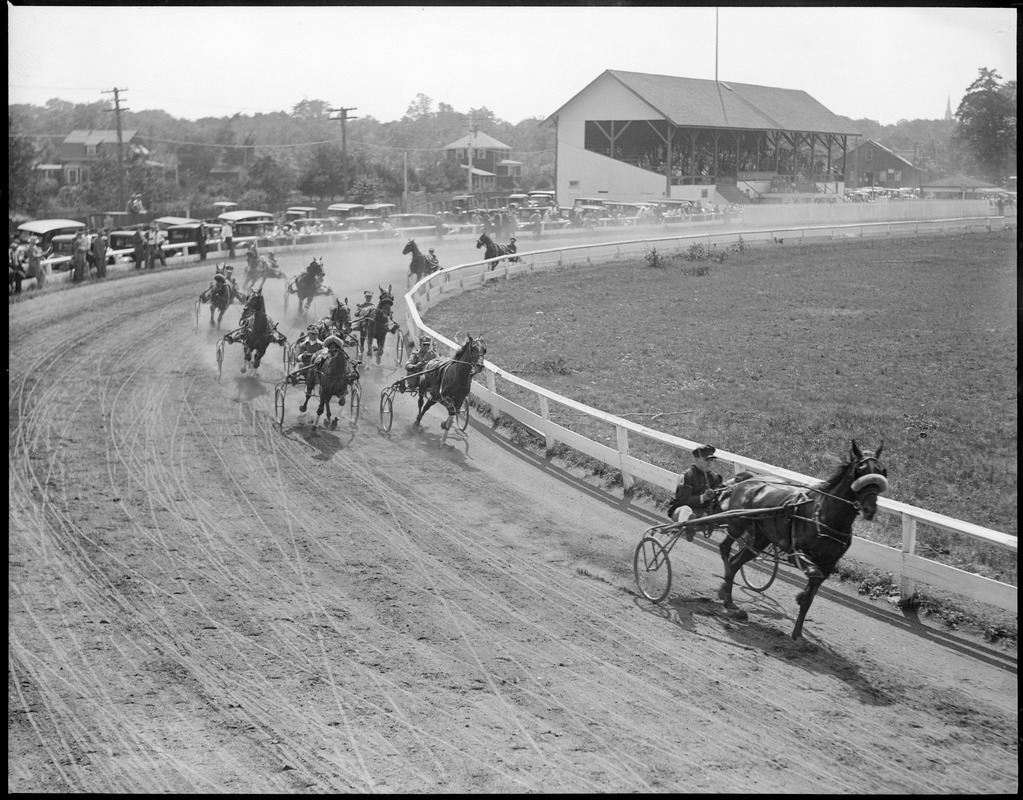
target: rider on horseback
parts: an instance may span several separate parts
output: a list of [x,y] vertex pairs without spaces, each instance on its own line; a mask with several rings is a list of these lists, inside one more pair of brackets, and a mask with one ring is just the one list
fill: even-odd
[[437,257],[433,248],[429,248],[429,254],[427,257],[428,262],[430,266],[430,273],[435,272],[440,269],[439,260]]
[[407,390],[417,390],[422,371],[429,361],[438,357],[433,347],[432,339],[428,336],[424,335],[419,338],[419,349],[413,353],[410,359],[405,365],[408,375],[403,381],[399,382],[398,388],[403,394]]

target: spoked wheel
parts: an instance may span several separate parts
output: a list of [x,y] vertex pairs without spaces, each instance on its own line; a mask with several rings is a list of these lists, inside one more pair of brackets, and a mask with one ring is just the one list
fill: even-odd
[[277,384],[275,390],[275,407],[276,417],[279,424],[283,425],[285,410],[285,403],[287,387],[287,379]]
[[396,357],[399,367],[403,362],[403,358],[405,347],[405,333],[399,329],[396,336]]
[[224,358],[225,343],[223,339],[218,341],[216,352],[216,356],[218,367],[218,382],[222,377],[222,369]]
[[456,411],[455,420],[455,424],[458,430],[464,432],[468,426],[469,418],[469,408],[468,399],[467,397]]
[[634,555],[634,577],[639,592],[647,599],[658,604],[666,598],[671,588],[672,570],[667,551],[663,544],[652,536],[645,536],[637,546]]
[[357,423],[359,416],[361,400],[361,386],[358,380],[354,380],[349,387],[349,404],[351,420],[352,424]]
[[[780,555],[778,549],[774,544],[770,544],[766,549],[761,552],[754,558],[744,564],[740,569],[740,574],[745,585],[750,589],[757,592],[764,592],[772,585],[777,576],[780,560]],[[741,541],[744,548],[751,548],[745,536]]]
[[381,428],[386,432],[390,432],[393,422],[393,396],[387,388],[381,392],[380,407]]

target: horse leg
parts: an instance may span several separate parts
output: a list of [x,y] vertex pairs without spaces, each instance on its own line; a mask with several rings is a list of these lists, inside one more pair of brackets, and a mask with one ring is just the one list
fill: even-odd
[[241,367],[241,371],[244,375],[251,358],[251,350],[247,347],[243,346],[244,358],[243,363]]
[[802,638],[802,630],[805,618],[812,603],[820,587],[825,580],[825,576],[820,576],[810,575],[806,589],[798,594],[796,598],[799,605],[799,611],[795,625],[791,635],[792,639],[797,641]]
[[213,327],[215,323],[214,322],[214,317],[215,307],[212,301],[210,307],[211,311],[210,322],[210,326]]
[[306,394],[305,399],[301,404],[299,408],[300,412],[306,412],[311,395],[315,388],[316,384],[316,373],[314,368],[311,366],[304,372],[305,378]]
[[741,566],[756,556],[755,551],[749,548],[744,548],[732,557],[731,553],[732,543],[745,533],[750,523],[742,520],[733,520],[728,523],[728,534],[719,547],[719,551],[722,557],[724,568],[724,579],[718,591],[718,598],[723,601],[724,607],[729,610],[736,608],[732,598],[732,592],[734,579]]
[[414,423],[414,427],[419,427],[422,419],[427,410],[436,402],[433,398],[427,398],[422,391],[420,391],[418,400],[419,410],[418,415]]

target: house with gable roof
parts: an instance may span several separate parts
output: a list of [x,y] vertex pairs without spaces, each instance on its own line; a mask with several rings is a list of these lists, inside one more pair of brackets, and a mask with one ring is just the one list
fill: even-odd
[[[90,167],[98,162],[103,153],[109,152],[116,158],[118,145],[117,130],[93,130],[75,129],[60,144],[60,162],[63,183],[73,185],[87,181]],[[121,138],[124,149],[124,156],[126,160],[137,157],[149,159],[150,151],[142,142],[136,129],[123,130]]]
[[472,169],[472,191],[514,190],[517,186],[518,180],[521,176],[522,162],[511,160],[511,147],[484,133],[477,131],[465,135],[444,148],[448,159],[455,162],[463,170]]
[[903,187],[918,188],[924,176],[922,172],[904,157],[873,140],[868,139],[849,150],[846,162],[846,188],[853,189],[868,187],[897,188]]

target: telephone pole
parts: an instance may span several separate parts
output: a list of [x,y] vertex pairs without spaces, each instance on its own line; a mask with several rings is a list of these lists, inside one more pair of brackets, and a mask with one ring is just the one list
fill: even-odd
[[341,116],[332,118],[336,121],[340,121],[342,129],[342,181],[343,197],[347,199],[348,186],[347,163],[346,124],[347,120],[358,118],[348,116],[349,111],[357,110],[356,107],[329,108],[327,112],[334,113],[340,113]]
[[126,92],[127,88],[118,88],[116,87],[111,90],[103,91],[100,93],[112,93],[114,96],[114,109],[105,109],[108,111],[114,110],[116,118],[116,125],[118,148],[118,209],[126,209],[123,144],[121,112],[129,109],[120,107],[120,92]]
[[475,135],[479,127],[474,124],[474,119],[471,112],[468,118],[469,124],[468,128],[469,132],[469,138],[467,152],[467,193],[472,195],[472,180],[473,158],[475,139]]

